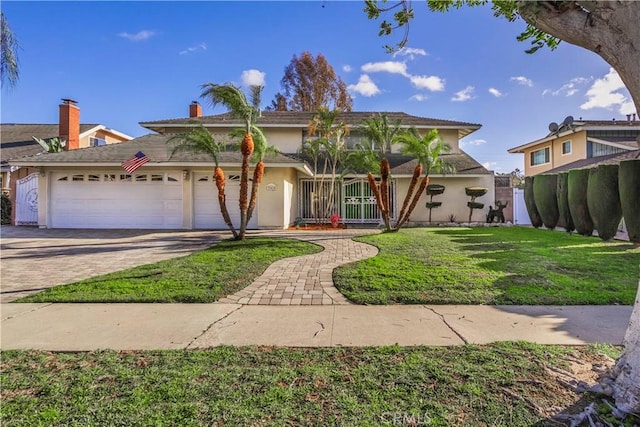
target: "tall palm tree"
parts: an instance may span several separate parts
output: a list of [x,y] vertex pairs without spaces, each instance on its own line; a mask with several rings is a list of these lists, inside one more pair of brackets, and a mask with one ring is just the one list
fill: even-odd
[[245,237],[248,220],[247,212],[248,214],[249,201],[248,188],[250,160],[254,150],[254,140],[253,135],[258,134],[264,137],[263,133],[255,124],[261,113],[259,106],[259,96],[262,89],[252,89],[252,102],[248,101],[246,96],[241,89],[230,83],[223,84],[207,83],[202,86],[201,97],[208,99],[212,106],[222,105],[228,108],[233,117],[241,119],[244,123],[244,135],[240,146],[240,150],[242,154],[242,163],[240,183],[240,198],[239,202],[240,212],[240,227],[237,239],[242,241]]
[[[396,229],[399,229],[409,217],[415,208],[420,197],[427,187],[431,173],[444,173],[453,172],[453,166],[441,157],[442,154],[450,153],[451,149],[440,137],[437,129],[432,129],[423,136],[413,127],[399,134],[397,140],[401,145],[401,153],[416,158],[418,164],[415,169],[397,222]],[[424,176],[420,183],[418,190],[414,195],[414,190],[423,171]]]
[[177,152],[184,151],[209,154],[212,158],[215,166],[213,175],[218,191],[218,199],[221,213],[226,224],[231,231],[236,240],[238,237],[238,233],[231,220],[226,204],[226,199],[225,188],[226,182],[223,170],[219,165],[219,156],[220,152],[225,150],[227,144],[222,141],[216,141],[213,136],[204,126],[201,125],[186,133],[178,134],[169,139],[169,143],[177,143],[172,152],[172,155]]
[[0,11],[0,45],[1,49],[0,56],[0,83],[5,86],[5,82],[9,84],[9,86],[15,86],[19,77],[18,57],[17,54],[19,47],[17,40],[14,35],[3,12]]

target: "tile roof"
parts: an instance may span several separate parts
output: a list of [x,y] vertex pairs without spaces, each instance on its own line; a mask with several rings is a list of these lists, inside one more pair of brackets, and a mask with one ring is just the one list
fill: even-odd
[[601,156],[580,160],[560,166],[543,173],[546,174],[553,174],[555,173],[566,172],[573,169],[583,169],[594,168],[602,164],[618,164],[622,161],[627,160],[640,159],[640,149],[623,153],[611,154],[612,155]]
[[[24,124],[4,123],[0,125],[0,158],[4,164],[9,160],[35,155],[44,151],[38,143],[33,140],[33,136],[43,139],[47,139],[59,136],[58,130],[59,124]],[[96,124],[80,124],[80,134],[100,125]]]
[[[111,164],[119,164],[135,155],[140,150],[151,159],[149,164],[158,163],[174,163],[178,164],[199,163],[210,163],[213,159],[209,154],[200,153],[178,152],[172,155],[173,145],[168,142],[172,135],[149,134],[130,141],[96,147],[83,148],[59,153],[45,153],[21,160],[33,165],[44,164],[58,164],[79,163],[96,164],[100,163]],[[238,152],[222,152],[219,158],[220,163],[241,163],[242,155]],[[273,162],[280,163],[300,163],[300,161],[284,154],[278,154],[265,159],[265,163]]]
[[[360,124],[365,119],[374,117],[380,114],[386,114],[390,121],[400,119],[403,126],[428,127],[467,128],[478,129],[482,125],[470,123],[413,116],[402,112],[343,112],[338,115],[338,119],[352,126]],[[217,115],[204,116],[196,118],[182,118],[140,122],[141,126],[151,129],[163,128],[163,125],[188,125],[198,123],[208,126],[233,126],[242,125],[241,120],[234,118],[229,112]],[[264,111],[257,122],[260,127],[307,127],[315,114],[311,112],[273,111]]]

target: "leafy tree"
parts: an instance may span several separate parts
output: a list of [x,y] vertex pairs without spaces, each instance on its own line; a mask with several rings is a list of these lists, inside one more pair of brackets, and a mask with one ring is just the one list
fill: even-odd
[[32,138],[42,146],[44,150],[48,153],[53,153],[60,152],[64,151],[66,144],[66,140],[60,139],[57,137],[51,138],[47,140],[41,139],[34,136]]
[[353,102],[347,90],[346,84],[335,72],[324,56],[320,53],[314,58],[310,52],[303,52],[300,57],[294,55],[290,63],[286,68],[281,83],[284,93],[277,93],[269,110],[286,111],[296,111],[315,112],[322,108],[330,110],[351,111]]
[[[260,144],[266,143],[266,137],[256,123],[261,114],[259,106],[262,87],[251,88],[251,103],[242,90],[230,83],[224,84],[207,83],[202,86],[203,91],[200,97],[208,99],[213,106],[220,104],[228,108],[232,116],[241,119],[244,123],[244,134],[240,147],[242,155],[242,165],[241,169],[239,202],[240,214],[240,226],[236,239],[241,241],[245,238],[249,215],[249,207],[248,180],[251,158],[255,149],[254,138],[258,139]],[[262,175],[255,181],[261,181]],[[261,168],[263,174],[264,165]],[[257,196],[257,188],[254,197]],[[251,202],[255,205],[255,199]]]
[[222,141],[216,141],[213,136],[204,126],[201,125],[188,132],[178,134],[169,139],[169,143],[177,143],[173,150],[172,155],[177,152],[184,151],[209,154],[212,158],[215,166],[213,175],[218,191],[218,199],[221,213],[226,224],[231,231],[235,239],[238,239],[239,235],[232,222],[227,207],[225,189],[226,182],[224,173],[221,167],[219,167],[219,153],[226,150],[226,143]]
[[16,85],[19,76],[18,57],[17,52],[19,48],[18,42],[11,29],[4,13],[0,11],[0,44],[1,48],[0,57],[0,83],[3,85],[7,84],[11,87]]
[[[494,15],[512,21],[523,19],[527,24],[526,30],[518,37],[518,41],[530,41],[532,46],[527,52],[532,53],[544,46],[554,49],[563,41],[582,47],[597,54],[616,70],[632,97],[636,110],[640,111],[640,24],[640,1],[622,1],[614,2],[606,0],[572,1],[546,1],[496,0],[491,4]],[[640,295],[639,291],[624,340],[625,350],[609,374],[610,389],[616,402],[617,410],[623,413],[640,413]],[[386,12],[394,11],[392,22],[382,20],[379,35],[390,35],[395,29],[404,28],[405,33],[397,47],[404,47],[408,39],[408,26],[415,13],[409,0],[398,1],[387,7],[385,1],[379,4],[377,0],[365,0],[365,11],[370,19],[377,19]],[[446,12],[453,8],[486,4],[486,0],[427,0],[428,8],[432,11]]]

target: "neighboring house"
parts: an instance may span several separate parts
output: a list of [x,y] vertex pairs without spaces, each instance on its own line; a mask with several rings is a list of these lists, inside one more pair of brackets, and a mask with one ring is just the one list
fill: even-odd
[[59,124],[30,124],[4,123],[0,124],[0,145],[1,173],[0,177],[3,191],[9,191],[11,178],[20,179],[32,171],[25,169],[18,172],[15,167],[12,174],[8,161],[40,154],[46,152],[32,137],[47,140],[57,137],[68,142],[66,149],[71,150],[81,148],[118,143],[130,140],[134,138],[100,124],[80,124],[80,111],[75,101],[65,98],[59,108]]
[[636,120],[636,114],[627,115],[627,121],[615,121],[573,120],[569,118],[559,125],[553,123],[549,125],[550,134],[540,139],[509,149],[509,153],[523,153],[525,158],[525,175],[529,176],[556,171],[560,168],[567,170],[574,168],[583,168],[596,163],[605,158],[614,158],[619,155],[623,157],[640,148],[640,120]]
[[[212,178],[213,162],[209,155],[180,152],[174,154],[169,139],[176,134],[202,124],[218,138],[226,138],[229,131],[243,125],[227,113],[202,117],[200,105],[195,102],[190,105],[190,117],[139,123],[155,133],[120,144],[43,155],[10,162],[16,166],[39,167],[42,172],[39,179],[40,193],[39,226],[50,228],[156,228],[179,229],[226,229],[218,204],[216,187]],[[281,153],[265,158],[265,175],[259,191],[257,206],[248,228],[282,229],[291,226],[298,217],[312,220],[311,203],[312,167],[300,154],[312,113],[288,112],[264,112],[258,123],[265,133],[270,144],[277,147]],[[414,126],[423,132],[437,127],[444,140],[453,150],[444,157],[455,166],[457,172],[444,176],[432,174],[431,183],[445,184],[447,190],[436,199],[444,204],[433,212],[433,222],[447,222],[453,214],[460,222],[468,216],[467,200],[464,188],[470,186],[488,187],[489,191],[480,201],[488,207],[494,200],[493,174],[459,148],[459,140],[480,128],[477,124],[423,118],[400,113],[386,113],[391,121],[401,118],[403,127]],[[380,220],[375,200],[369,190],[365,174],[347,175],[336,187],[339,197],[334,210],[346,224],[379,224]],[[227,179],[227,206],[235,223],[239,219],[239,183],[241,153],[228,151],[220,154],[219,161]],[[398,154],[398,147],[394,147],[388,156],[391,162],[393,181],[392,199],[396,215],[410,181],[416,160]],[[342,113],[338,118],[350,126],[351,131],[347,139],[348,148],[353,148],[360,137],[358,127],[363,120],[379,113],[363,112]],[[135,155],[140,150],[151,160],[130,175],[121,168],[121,163]],[[424,207],[428,198],[424,195],[410,219],[412,225],[427,224],[428,210]],[[474,211],[473,221],[484,221],[486,209]]]

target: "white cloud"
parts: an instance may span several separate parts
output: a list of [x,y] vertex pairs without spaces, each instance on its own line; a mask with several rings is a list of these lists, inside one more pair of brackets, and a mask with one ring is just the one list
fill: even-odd
[[497,162],[485,162],[481,164],[483,167],[489,170],[499,170],[502,168],[497,168]]
[[615,70],[611,67],[608,73],[602,78],[595,81],[586,93],[587,101],[579,107],[585,111],[594,108],[601,108],[612,109],[617,107],[621,114],[629,114],[634,112],[633,103],[626,95],[619,91],[626,90],[624,84]]
[[474,92],[475,88],[472,86],[467,86],[466,88],[462,90],[455,93],[451,100],[455,102],[464,102],[474,98]]
[[155,31],[147,30],[141,30],[140,32],[134,33],[122,32],[117,34],[119,37],[127,39],[131,41],[141,41],[146,40],[152,37],[157,34]]
[[409,100],[413,100],[421,102],[427,100],[428,98],[429,97],[423,94],[417,94],[410,97]]
[[395,52],[394,52],[393,56],[394,58],[399,55],[400,56],[407,56],[412,60],[414,59],[416,55],[426,56],[427,52],[423,49],[417,48],[411,48],[405,47]]
[[351,66],[347,64],[348,65],[344,65],[342,68],[344,72],[348,72],[347,73],[352,71],[352,67]]
[[502,97],[505,95],[497,89],[495,88],[489,88],[488,91],[489,93],[498,98]]
[[588,83],[591,79],[586,78],[582,77],[577,77],[572,79],[567,83],[562,86],[557,90],[553,91],[545,90],[543,93],[543,97],[546,93],[550,93],[554,96],[563,95],[567,97],[573,96],[581,90],[575,86],[582,84]]
[[406,63],[397,61],[386,61],[382,62],[368,63],[361,67],[361,70],[366,73],[382,72],[386,72],[394,74],[400,74],[406,77],[410,77],[407,71]]
[[432,91],[444,91],[445,81],[437,76],[410,76],[410,81],[416,88],[421,89],[426,89]]
[[265,86],[265,77],[266,73],[255,69],[250,69],[242,71],[241,77],[242,85],[246,87],[253,86]]
[[186,55],[200,50],[205,51],[207,50],[207,46],[204,42],[195,46],[189,47],[186,49],[179,52],[180,55]]
[[511,76],[510,81],[515,81],[517,84],[526,86],[531,87],[533,86],[533,81],[530,79],[524,76],[515,76],[517,77],[512,77]]
[[367,74],[361,75],[357,84],[348,86],[348,90],[358,93],[366,97],[370,97],[381,93],[380,89],[376,85],[370,78]]
[[486,144],[487,141],[483,139],[473,139],[475,140],[468,141],[466,144],[474,146],[479,146],[485,144]]

